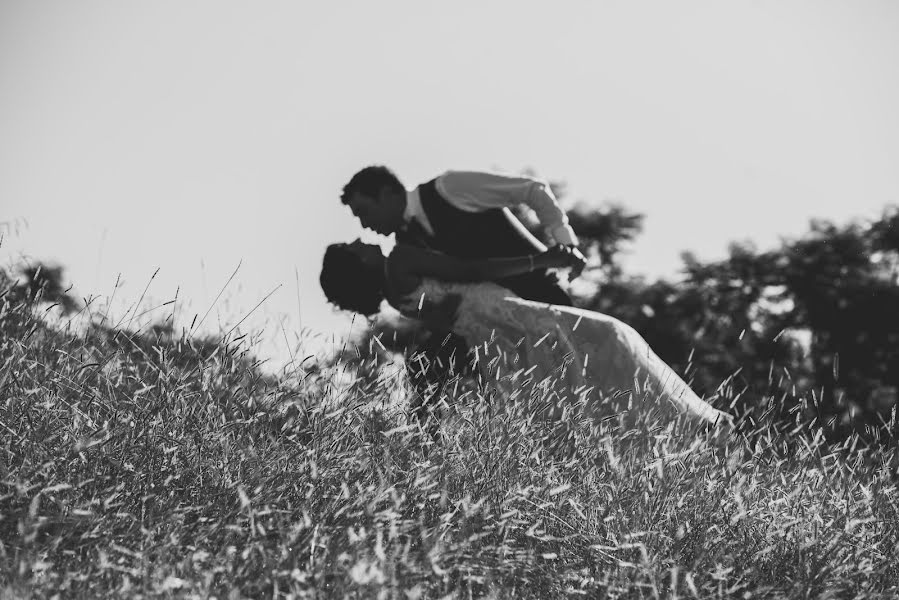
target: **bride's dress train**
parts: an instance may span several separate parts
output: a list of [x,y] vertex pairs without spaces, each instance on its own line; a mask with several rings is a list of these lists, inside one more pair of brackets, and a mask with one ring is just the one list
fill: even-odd
[[462,336],[472,346],[482,372],[489,372],[503,395],[513,397],[535,386],[570,397],[586,398],[586,410],[595,419],[619,417],[628,420],[649,412],[671,418],[686,417],[688,421],[723,426],[731,425],[731,417],[702,400],[671,368],[654,353],[642,337],[631,327],[615,318],[597,312],[524,300],[508,290],[492,283],[462,283],[425,279],[417,289],[391,302],[405,315],[444,327]]

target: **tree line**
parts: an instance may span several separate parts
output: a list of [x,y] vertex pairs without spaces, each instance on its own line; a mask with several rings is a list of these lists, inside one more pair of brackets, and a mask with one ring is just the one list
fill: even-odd
[[[689,253],[683,253],[680,278],[651,281],[626,272],[621,263],[623,252],[642,232],[644,216],[612,202],[596,208],[582,202],[571,207],[567,214],[593,266],[586,275],[596,281],[596,291],[575,298],[578,306],[612,315],[635,327],[661,357],[687,377],[697,392],[708,397],[718,394],[737,413],[760,419],[766,411],[786,422],[795,422],[795,412],[802,411],[805,422],[820,424],[828,435],[844,437],[854,432],[864,437],[876,428],[897,433],[895,412],[899,379],[899,209],[887,206],[878,219],[840,224],[818,219],[811,220],[807,231],[794,238],[783,238],[774,249],[760,250],[748,242],[732,242],[724,259],[704,262]],[[564,186],[554,185],[558,194],[564,198]]]

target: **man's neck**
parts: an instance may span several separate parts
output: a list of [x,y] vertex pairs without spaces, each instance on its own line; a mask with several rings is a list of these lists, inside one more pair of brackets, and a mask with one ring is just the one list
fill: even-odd
[[405,209],[403,214],[405,222],[408,223],[413,220],[419,223],[429,235],[434,235],[433,228],[422,206],[418,188],[414,188],[411,190],[407,190],[405,198],[406,204]]
[[404,221],[408,223],[411,219],[421,213],[420,201],[417,188],[414,188],[410,190],[406,190],[405,194],[403,198],[404,204],[404,208],[403,215]]

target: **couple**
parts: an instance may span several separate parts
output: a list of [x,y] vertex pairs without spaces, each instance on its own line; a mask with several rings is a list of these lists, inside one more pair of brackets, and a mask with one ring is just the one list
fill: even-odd
[[[597,419],[630,413],[635,416],[649,407],[698,424],[729,426],[732,418],[699,398],[676,373],[655,354],[635,330],[611,316],[576,308],[549,269],[571,268],[576,275],[583,269],[586,260],[577,249],[577,239],[548,185],[536,179],[477,172],[448,172],[409,191],[387,167],[373,166],[359,171],[343,189],[342,200],[365,227],[384,235],[395,234],[397,244],[387,258],[378,246],[357,241],[327,247],[320,280],[327,299],[339,307],[366,315],[376,314],[384,298],[406,317],[421,320],[433,333],[410,364],[410,377],[420,396],[419,409],[435,405],[449,373],[463,371],[468,366],[495,374],[506,397],[526,388],[585,398],[588,414]],[[556,245],[547,249],[509,211],[517,203],[531,207]]]

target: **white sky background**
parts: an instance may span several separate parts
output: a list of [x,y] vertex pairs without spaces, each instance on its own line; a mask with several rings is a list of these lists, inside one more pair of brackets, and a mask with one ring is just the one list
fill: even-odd
[[356,170],[373,162],[391,165],[410,187],[449,168],[535,168],[543,177],[566,180],[573,198],[619,200],[648,218],[627,265],[650,276],[675,276],[683,249],[708,259],[723,256],[729,241],[749,238],[764,247],[806,230],[809,218],[872,217],[899,198],[899,5],[892,1],[612,2],[430,2],[38,2],[5,0],[0,5],[0,221],[27,220],[28,226],[4,237],[0,255],[6,264],[21,255],[62,263],[80,295],[110,295],[119,272],[125,281],[116,298],[134,303],[157,267],[146,307],[172,298],[179,284],[183,320],[205,311],[240,260],[243,265],[207,325],[230,327],[278,283],[282,286],[245,325],[265,328],[275,354],[285,350],[279,320],[293,333],[298,327],[295,275],[298,271],[302,324],[322,334],[345,331],[347,321],[327,307],[318,285],[320,259],[327,243],[354,239],[362,230],[339,201],[339,190]]

